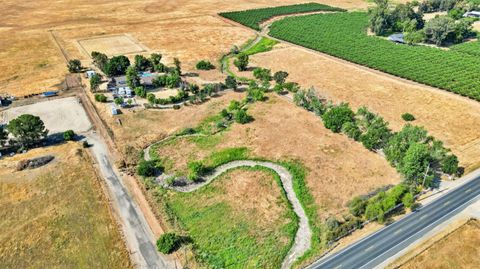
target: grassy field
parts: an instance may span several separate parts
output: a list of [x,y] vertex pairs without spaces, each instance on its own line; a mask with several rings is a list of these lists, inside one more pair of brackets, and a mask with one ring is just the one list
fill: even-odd
[[[109,208],[98,179],[93,170],[86,152],[76,144],[70,143],[61,146],[32,150],[27,153],[3,160],[0,169],[0,228],[0,268],[131,268],[129,256]],[[21,159],[45,155],[52,154],[57,157],[52,164],[37,169],[17,172],[13,172],[15,164]]]
[[[225,173],[208,185],[192,193],[186,193],[168,192],[166,196],[167,204],[173,213],[178,217],[177,222],[186,231],[193,240],[198,252],[198,257],[213,268],[279,268],[293,241],[297,225],[295,216],[281,188],[280,178],[272,171],[262,167],[234,169]],[[261,193],[260,197],[257,193]]]
[[439,268],[451,269],[470,268],[472,269],[477,268],[480,263],[480,251],[479,247],[480,243],[480,222],[476,220],[471,220],[435,244],[400,267],[402,269]]
[[424,46],[415,46],[399,45],[384,39],[367,35],[368,17],[367,13],[361,12],[324,14],[285,18],[272,24],[270,34],[274,37],[329,54],[340,58],[398,76],[453,92],[480,101],[480,74],[479,70],[480,59],[467,54],[455,51],[446,51]]

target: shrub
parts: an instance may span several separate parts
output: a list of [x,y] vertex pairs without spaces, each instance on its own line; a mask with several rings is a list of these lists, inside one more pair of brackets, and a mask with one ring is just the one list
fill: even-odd
[[194,162],[189,162],[187,166],[188,170],[188,173],[187,178],[191,181],[195,181],[199,179],[206,171],[206,169],[204,165],[201,162],[197,161],[192,161]]
[[148,97],[147,96],[147,92],[144,87],[136,87],[134,90],[136,96],[144,98]]
[[74,139],[75,135],[74,131],[72,130],[68,130],[63,133],[63,137],[65,141],[70,141]]
[[361,216],[365,213],[366,205],[367,207],[367,202],[365,198],[363,197],[358,196],[354,198],[348,203],[348,207],[350,212],[353,216],[359,217]]
[[165,254],[169,254],[176,250],[180,245],[181,243],[181,237],[177,235],[174,233],[168,233],[161,235],[156,244],[158,251]]
[[225,80],[225,84],[227,88],[230,88],[236,90],[237,88],[237,83],[236,79],[232,76],[227,76]]
[[246,71],[249,61],[249,56],[244,54],[241,54],[236,57],[238,58],[234,60],[234,64],[238,69],[240,71]]
[[322,117],[324,124],[326,128],[331,130],[334,132],[338,133],[346,122],[353,122],[354,113],[353,112],[350,108],[348,104],[344,103],[341,104],[333,107],[325,113],[324,113]]
[[124,101],[123,97],[119,97],[115,99],[114,102],[116,105],[121,105],[125,102]]
[[82,70],[82,66],[80,60],[76,59],[73,59],[68,62],[67,66],[70,73],[78,73]]
[[405,114],[401,114],[403,115],[401,116],[403,120],[408,122],[410,121],[414,121],[415,119],[415,118],[412,114],[408,113],[403,113]]
[[407,193],[407,195],[406,193],[402,199],[402,202],[405,208],[411,208],[414,203],[414,197],[412,193]]
[[273,78],[277,84],[284,84],[286,79],[289,75],[287,72],[283,71],[278,71],[274,73]]
[[249,115],[248,115],[246,111],[242,109],[238,109],[240,110],[237,110],[234,116],[235,120],[235,122],[242,124],[245,124],[250,122],[254,119]]
[[154,176],[156,168],[155,167],[155,162],[151,160],[149,161],[144,160],[140,161],[137,167],[137,174],[141,176],[148,177]]
[[458,166],[459,162],[457,156],[453,155],[448,155],[448,156],[444,158],[441,162],[441,168],[444,173],[452,175],[456,174],[458,171]]
[[270,69],[262,68],[258,67],[253,70],[253,74],[256,79],[263,81],[270,81],[272,80],[271,71]]
[[97,102],[101,102],[103,103],[107,102],[107,97],[103,94],[95,94],[95,99]]
[[358,140],[361,134],[361,132],[357,125],[353,122],[347,122],[342,125],[342,132],[345,134],[350,138],[356,141]]
[[210,70],[215,69],[215,66],[211,63],[208,61],[203,60],[199,61],[196,65],[196,69],[199,70]]

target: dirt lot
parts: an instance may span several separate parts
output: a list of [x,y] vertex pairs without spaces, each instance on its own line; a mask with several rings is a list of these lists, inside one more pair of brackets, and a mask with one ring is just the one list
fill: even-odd
[[[96,0],[87,2],[78,0],[56,2],[53,6],[51,1],[45,0],[20,2],[15,0],[4,0],[0,13],[0,32],[3,38],[0,44],[0,66],[3,71],[0,75],[0,93],[7,93],[19,96],[51,90],[57,84],[61,82],[66,71],[65,63],[48,30],[53,30],[62,46],[66,49],[69,57],[83,59],[87,66],[89,61],[79,48],[77,40],[105,35],[130,34],[148,48],[163,53],[168,61],[177,56],[190,69],[199,59],[208,59],[213,63],[234,44],[240,45],[253,36],[251,31],[228,23],[215,15],[220,12],[298,3],[296,0],[269,1],[265,0],[247,1],[228,1],[212,0],[200,1],[190,0],[168,1],[146,0],[106,0]],[[367,8],[367,2],[362,0],[324,0],[319,2],[347,8]]]
[[145,52],[146,48],[144,48],[135,40],[131,37],[127,35],[114,35],[112,36],[98,37],[94,37],[86,39],[79,40],[78,43],[88,56],[94,51],[99,52],[104,52],[108,57],[119,55],[124,55],[136,53],[140,53]]
[[450,269],[455,268],[477,268],[480,263],[480,250],[478,247],[480,244],[480,222],[473,220],[467,223],[432,246],[400,267],[401,269],[440,268]]
[[355,108],[365,105],[382,116],[390,122],[392,128],[397,130],[405,124],[400,115],[407,112],[412,113],[417,119],[414,124],[426,127],[433,136],[445,142],[447,147],[451,147],[454,153],[458,155],[462,165],[466,167],[467,171],[477,167],[480,163],[480,157],[477,153],[480,149],[480,103],[443,91],[405,82],[393,77],[371,71],[299,48],[288,47],[281,49],[275,49],[269,52],[252,56],[251,60],[252,66],[261,66],[269,68],[273,71],[284,70],[290,73],[289,80],[298,82],[304,87],[315,86],[320,94],[336,102],[347,101]]
[[184,171],[189,160],[203,159],[213,150],[235,147],[246,147],[251,150],[251,155],[274,160],[299,160],[307,169],[307,183],[319,207],[319,215],[324,218],[329,214],[339,214],[344,212],[346,202],[356,195],[365,194],[381,186],[398,183],[399,177],[393,168],[380,156],[368,151],[359,143],[349,140],[345,135],[335,134],[325,128],[316,116],[275,95],[270,95],[271,99],[266,103],[256,103],[249,111],[255,120],[251,123],[244,125],[234,124],[231,130],[221,136],[210,141],[186,139],[159,148],[159,155],[169,159],[173,169]]
[[30,105],[11,108],[1,113],[2,122],[7,123],[11,120],[23,114],[31,114],[39,117],[44,121],[45,125],[51,135],[52,134],[62,132],[70,129],[77,133],[85,132],[91,128],[91,124],[82,106],[75,97],[71,97],[67,98],[64,98],[41,102]]
[[[72,142],[59,146],[32,150],[27,153],[4,159],[0,163],[0,220],[0,231],[0,268],[131,268],[128,254],[109,209],[108,204],[101,188],[100,181],[95,174],[87,154],[80,145]],[[33,170],[15,171],[15,166],[19,160],[41,156],[48,154],[55,155],[55,160],[47,165]]]

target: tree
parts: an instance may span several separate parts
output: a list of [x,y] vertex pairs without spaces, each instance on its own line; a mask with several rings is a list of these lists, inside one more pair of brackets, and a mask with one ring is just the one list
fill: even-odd
[[412,143],[406,152],[404,157],[398,168],[400,172],[404,175],[405,179],[408,183],[413,183],[417,185],[419,180],[422,180],[429,165],[431,160],[430,155],[429,149],[427,145],[419,143]]
[[403,127],[401,131],[392,135],[384,148],[384,152],[388,161],[393,165],[396,166],[402,161],[404,157],[406,152],[412,143],[426,143],[428,138],[427,132],[424,128],[408,124]]
[[228,88],[235,90],[237,89],[237,83],[236,79],[232,76],[227,76],[225,80],[225,86]]
[[148,95],[147,93],[147,99],[150,104],[155,104],[156,102],[156,97],[153,93],[149,93]]
[[199,70],[210,70],[215,69],[215,67],[211,62],[204,60],[199,61],[196,65],[196,69]]
[[142,86],[138,87],[137,86],[134,90],[136,96],[143,98],[146,98],[147,94],[147,93],[146,89]]
[[247,113],[244,109],[240,109],[236,111],[234,115],[235,121],[236,122],[241,124],[245,124],[250,122],[253,120],[251,116],[247,114]]
[[353,216],[359,217],[364,214],[367,204],[366,198],[358,196],[354,198],[348,203],[348,207],[350,212]]
[[108,57],[104,54],[99,52],[93,51],[91,54],[92,60],[93,58],[93,63],[101,70],[104,72],[105,72],[105,68],[109,61]]
[[350,138],[356,141],[360,138],[361,132],[357,125],[353,122],[347,122],[342,125],[342,130],[340,130]]
[[405,114],[401,114],[403,115],[401,116],[403,120],[408,122],[409,121],[414,121],[415,119],[415,118],[412,114],[408,113],[403,113]]
[[115,99],[114,102],[116,105],[121,105],[125,102],[124,101],[123,97],[119,97]]
[[17,118],[12,120],[8,123],[7,128],[8,132],[13,136],[15,141],[25,148],[28,148],[34,145],[43,139],[47,136],[48,132],[42,120],[38,116],[34,116],[29,114],[23,114]]
[[180,60],[178,58],[174,58],[174,60],[175,70],[178,75],[178,76],[182,75],[181,64]]
[[336,133],[340,132],[343,125],[347,122],[351,122],[353,121],[354,113],[350,108],[348,104],[346,103],[341,103],[340,105],[336,106],[333,107],[323,114],[322,118],[324,123],[324,125],[326,128],[331,130]]
[[254,101],[264,101],[265,99],[265,95],[263,91],[257,88],[251,88],[249,89],[248,90],[248,98]]
[[67,65],[68,69],[70,73],[79,73],[82,69],[82,65],[80,60],[76,59],[72,59],[71,61],[70,59]]
[[97,91],[101,82],[101,76],[99,74],[95,74],[91,76],[90,81],[90,88],[93,92]]
[[107,97],[103,94],[95,94],[95,99],[97,102],[101,102],[103,103],[107,102]]
[[424,30],[427,38],[430,42],[434,43],[438,46],[444,45],[448,41],[452,41],[451,37],[455,32],[455,21],[451,18],[447,16],[439,16],[432,19],[426,23]]
[[441,168],[444,173],[451,175],[455,175],[458,171],[458,166],[459,162],[457,156],[453,155],[449,155],[442,160],[441,163]]
[[206,171],[206,169],[204,165],[201,162],[197,161],[192,161],[187,164],[188,172],[187,178],[191,181],[195,181],[199,179]]
[[374,0],[376,6],[369,9],[369,21],[370,29],[377,35],[384,35],[390,31],[392,26],[391,21],[391,12],[389,8],[389,0]]
[[240,71],[246,71],[249,61],[249,56],[245,54],[240,54],[236,57],[238,58],[234,60],[234,64],[238,69]]
[[391,131],[388,127],[388,122],[384,121],[382,117],[375,115],[374,119],[369,122],[366,131],[360,136],[360,140],[365,147],[370,150],[377,150],[384,147],[391,135]]
[[286,79],[289,75],[287,72],[283,71],[278,71],[274,73],[273,78],[274,79],[276,83],[281,85],[285,83]]
[[70,141],[74,139],[75,135],[74,131],[72,130],[68,130],[63,133],[63,137],[65,141]]
[[162,59],[162,54],[158,53],[152,53],[150,56],[150,61],[154,66],[160,64]]
[[263,81],[270,81],[272,80],[271,71],[270,69],[262,68],[258,67],[253,70],[253,74],[256,79]]
[[116,56],[111,58],[108,62],[103,70],[106,75],[110,77],[116,76],[123,75],[125,74],[127,69],[130,65],[130,63],[129,59],[125,56],[121,55],[122,56]]
[[128,86],[132,89],[134,89],[141,85],[140,77],[139,76],[136,67],[132,66],[131,66],[127,68],[126,73],[126,81]]
[[139,162],[137,166],[137,174],[144,177],[150,177],[155,176],[156,167],[155,166],[155,162],[151,160],[149,161],[143,160]]
[[404,41],[405,41],[410,45],[424,42],[426,38],[425,33],[423,30],[421,30],[417,31],[404,33]]
[[411,208],[413,206],[415,199],[414,201],[414,197],[412,193],[408,192],[409,193],[406,193],[402,199],[402,204],[403,204],[405,208]]
[[239,102],[235,100],[232,100],[229,105],[228,108],[229,111],[234,111],[240,109],[241,106]]
[[152,63],[149,59],[142,55],[136,55],[134,59],[135,60],[134,67],[136,71],[146,71],[152,68],[153,67]]
[[174,233],[166,233],[162,235],[161,235],[156,244],[158,251],[165,254],[169,254],[176,250],[180,245],[181,243],[181,238]]

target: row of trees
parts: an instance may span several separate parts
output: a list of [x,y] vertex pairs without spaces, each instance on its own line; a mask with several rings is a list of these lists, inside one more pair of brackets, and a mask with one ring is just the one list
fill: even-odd
[[424,128],[407,124],[400,132],[392,132],[384,119],[378,115],[370,111],[366,107],[362,107],[355,113],[345,102],[335,106],[330,102],[317,96],[313,88],[307,91],[300,91],[294,94],[294,102],[308,110],[313,112],[322,118],[325,127],[337,133],[342,132],[350,138],[360,142],[368,149],[374,151],[382,151],[391,165],[395,167],[404,177],[406,184],[414,186],[431,186],[433,177],[440,173],[455,175],[458,171],[458,158],[444,147],[442,142],[431,137]]

